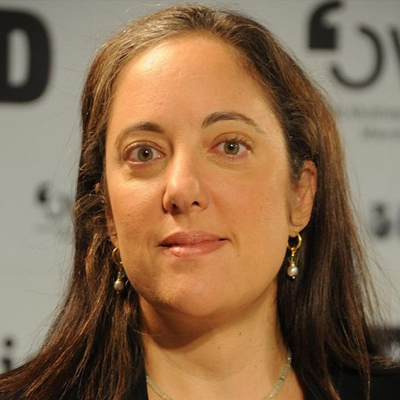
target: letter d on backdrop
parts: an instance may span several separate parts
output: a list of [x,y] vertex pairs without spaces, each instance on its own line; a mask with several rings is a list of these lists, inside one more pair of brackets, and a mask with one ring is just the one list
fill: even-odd
[[[19,11],[8,11],[0,10],[0,102],[6,102],[21,103],[35,100],[41,96],[45,90],[49,78],[50,66],[50,44],[48,35],[44,25],[37,17],[27,13]],[[25,81],[18,85],[12,84],[10,80],[10,75],[9,64],[11,52],[10,45],[10,34],[14,31],[19,31],[25,34],[29,45],[28,49],[29,53],[26,77]]]

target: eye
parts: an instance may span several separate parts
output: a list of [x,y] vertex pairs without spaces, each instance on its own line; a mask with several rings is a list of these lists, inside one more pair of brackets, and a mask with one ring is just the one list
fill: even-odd
[[150,145],[144,144],[137,144],[127,149],[125,158],[129,161],[135,163],[145,163],[161,157],[163,156],[163,154]]
[[226,154],[233,155],[237,155],[240,151],[241,150],[240,148],[241,144],[236,141],[231,140],[224,143],[223,149]]
[[236,139],[232,139],[224,141],[220,143],[216,146],[217,151],[222,154],[225,155],[233,157],[234,156],[238,156],[245,155],[249,150],[248,146],[247,145],[243,140],[235,138]]

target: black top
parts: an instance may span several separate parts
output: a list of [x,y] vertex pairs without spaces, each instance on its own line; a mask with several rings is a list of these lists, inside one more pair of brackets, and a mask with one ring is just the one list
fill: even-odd
[[[389,374],[373,374],[371,377],[371,395],[370,400],[400,400],[400,372]],[[360,377],[357,372],[341,372],[331,374],[335,386],[339,393],[341,400],[364,400],[365,396],[363,390],[363,385]],[[305,384],[305,400],[326,400],[326,398],[314,382],[308,380]],[[125,400],[148,400],[145,377],[143,376],[139,384],[130,396]],[[16,395],[12,400],[22,400],[24,399]],[[71,396],[67,400],[80,400]],[[0,393],[0,400],[4,398]]]
[[[345,372],[341,371],[341,372],[332,373],[331,376],[336,389],[338,392],[341,400],[365,400],[364,385],[357,371]],[[400,400],[400,372],[389,374],[371,374],[371,393],[370,400]],[[321,392],[315,382],[307,382],[305,392],[305,400],[326,400],[325,396]]]
[[[382,375],[372,374],[371,379],[371,395],[370,400],[400,400],[400,372]],[[365,400],[365,395],[363,389],[363,384],[359,374],[356,372],[342,372],[332,373],[332,380],[340,396],[341,400]],[[305,400],[327,400],[314,381],[309,381],[305,383]],[[128,400],[148,400],[145,379],[143,376],[135,394]]]

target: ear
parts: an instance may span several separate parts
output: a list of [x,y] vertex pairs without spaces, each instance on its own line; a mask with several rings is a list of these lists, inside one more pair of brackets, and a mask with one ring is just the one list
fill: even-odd
[[103,195],[103,202],[105,211],[105,215],[107,227],[107,229],[110,240],[115,247],[118,247],[118,242],[116,228],[112,212],[111,206],[108,199],[108,194],[107,189],[105,189]]
[[106,220],[108,233],[110,240],[115,247],[118,247],[118,241],[115,224],[111,209],[109,205],[107,205],[105,210]]
[[290,236],[294,237],[299,232],[307,226],[311,217],[314,201],[317,185],[317,169],[314,163],[310,160],[306,160],[303,164],[302,171],[300,177],[292,186],[292,196],[290,208]]

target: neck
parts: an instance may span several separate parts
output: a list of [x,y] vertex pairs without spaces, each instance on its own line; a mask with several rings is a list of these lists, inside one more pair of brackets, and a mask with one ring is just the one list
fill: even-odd
[[[142,308],[147,309],[141,314],[147,316],[143,320],[144,331],[143,340],[146,364],[146,372],[157,385],[174,400],[189,399],[193,400],[206,398],[222,400],[227,399],[262,399],[274,389],[285,364],[288,351],[282,339],[276,314],[273,307],[251,310],[238,316],[218,320],[209,318],[203,320],[186,318],[182,321],[180,316],[157,312],[150,312],[142,301]],[[149,390],[149,398],[160,399]]]

